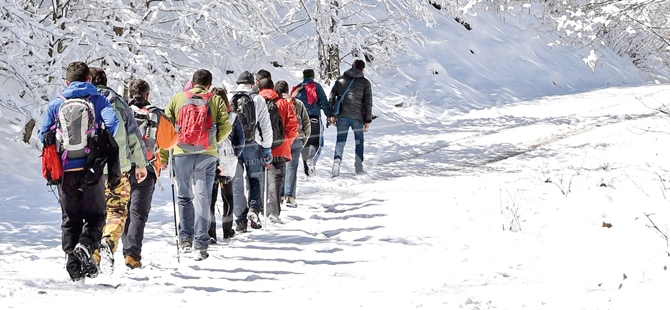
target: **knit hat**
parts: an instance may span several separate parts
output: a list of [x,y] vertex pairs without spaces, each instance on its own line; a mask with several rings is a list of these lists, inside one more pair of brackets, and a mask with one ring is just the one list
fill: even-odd
[[314,78],[315,74],[313,69],[305,69],[303,72],[303,78]]
[[239,76],[236,82],[238,84],[255,84],[254,76],[248,71],[243,71]]

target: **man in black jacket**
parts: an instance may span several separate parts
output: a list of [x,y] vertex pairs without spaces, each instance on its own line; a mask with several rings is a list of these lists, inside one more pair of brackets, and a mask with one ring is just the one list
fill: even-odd
[[355,169],[357,174],[362,174],[366,172],[363,169],[364,137],[364,133],[369,130],[369,126],[372,120],[372,103],[371,84],[364,76],[363,72],[365,67],[365,61],[358,59],[353,62],[352,67],[343,74],[336,82],[331,90],[329,100],[329,104],[333,109],[334,116],[329,120],[337,126],[337,137],[334,155],[334,163],[332,171],[333,178],[339,176],[342,156],[348,133],[349,127],[353,130],[355,142]]

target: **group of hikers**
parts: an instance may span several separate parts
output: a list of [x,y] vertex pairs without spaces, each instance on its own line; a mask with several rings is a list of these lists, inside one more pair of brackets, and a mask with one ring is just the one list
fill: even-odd
[[108,87],[105,70],[74,61],[66,69],[66,88],[48,104],[40,132],[43,173],[48,185],[57,185],[62,215],[62,248],[66,254],[66,270],[73,281],[97,276],[99,272],[113,272],[115,251],[121,243],[125,265],[130,268],[141,268],[143,236],[157,180],[162,170],[169,170],[175,202],[175,223],[180,253],[192,253],[195,260],[208,259],[208,246],[217,243],[215,208],[219,191],[224,205],[221,212],[223,236],[225,240],[249,229],[262,229],[261,217],[280,224],[281,206],[297,207],[296,192],[298,166],[302,156],[304,172],[308,177],[315,176],[315,167],[323,142],[322,110],[327,118],[327,125],[337,126],[337,138],[331,175],[338,177],[349,128],[355,133],[355,173],[363,174],[364,133],[372,120],[371,84],[364,76],[365,61],[355,60],[352,66],[334,84],[328,97],[321,84],[314,81],[314,69],[304,69],[302,82],[292,87],[284,80],[273,81],[270,71],[242,72],[236,80],[237,87],[230,92],[224,87],[213,87],[211,71],[198,69],[180,91],[174,94],[164,110],[149,103],[150,85],[142,79],[135,79],[129,84],[127,98]]

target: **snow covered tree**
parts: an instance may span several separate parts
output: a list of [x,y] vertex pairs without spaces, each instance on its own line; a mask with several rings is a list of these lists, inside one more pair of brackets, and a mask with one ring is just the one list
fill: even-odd
[[667,13],[670,9],[670,1],[666,0],[643,1],[631,0],[618,1],[600,0],[567,0],[562,4],[564,12],[557,19],[559,28],[565,31],[574,41],[596,47],[602,44],[621,55],[627,55],[636,66],[647,71],[653,71],[653,67],[659,65],[666,67],[670,64],[670,17]]
[[[355,58],[365,59],[380,68],[392,66],[394,57],[403,53],[413,55],[410,45],[413,42],[423,43],[427,40],[423,34],[415,30],[412,22],[421,21],[430,26],[437,25],[432,14],[450,13],[454,14],[458,12],[458,2],[445,0],[425,1],[415,0],[291,0],[289,1],[267,1],[267,5],[280,8],[275,11],[281,13],[278,19],[275,43],[288,62],[292,62],[296,66],[314,66],[318,68],[322,79],[327,83],[340,76],[340,62],[350,62]],[[299,39],[293,40],[281,38],[288,33],[299,33]],[[474,0],[463,3],[477,2]]]

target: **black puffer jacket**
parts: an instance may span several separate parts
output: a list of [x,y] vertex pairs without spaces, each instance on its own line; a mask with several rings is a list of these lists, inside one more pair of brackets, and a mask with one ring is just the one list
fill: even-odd
[[332,108],[347,88],[352,80],[354,80],[341,103],[340,113],[338,117],[348,118],[358,120],[369,124],[372,120],[372,104],[371,83],[364,76],[362,71],[355,68],[351,68],[346,71],[336,82],[331,90],[329,98],[329,103]]

